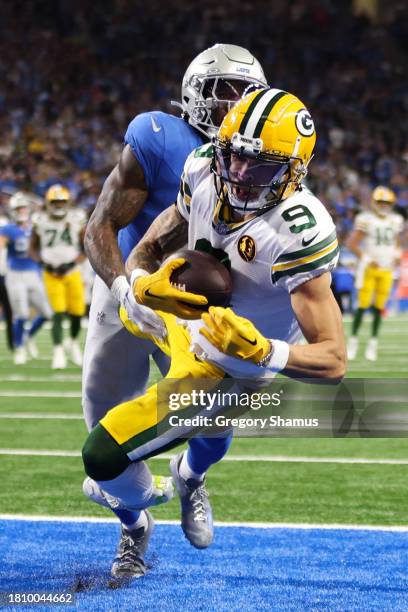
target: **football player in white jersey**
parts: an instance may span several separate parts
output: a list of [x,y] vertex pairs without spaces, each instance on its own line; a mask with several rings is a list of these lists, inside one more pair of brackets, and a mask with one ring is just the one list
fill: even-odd
[[382,318],[382,314],[392,289],[394,271],[401,258],[400,237],[404,224],[403,217],[392,210],[396,200],[395,193],[389,188],[382,186],[377,186],[372,193],[371,209],[360,213],[355,218],[354,229],[347,243],[348,248],[358,257],[355,285],[358,292],[358,307],[354,315],[352,326],[352,333],[347,346],[348,357],[351,361],[356,357],[358,349],[358,334],[363,318],[364,313],[368,308],[373,307],[373,319],[371,337],[366,347],[365,358],[371,361],[376,361],[378,352],[378,334]]
[[[167,380],[208,379],[215,386],[227,373],[234,378],[252,379],[254,385],[261,385],[281,372],[289,376],[323,379],[336,384],[344,376],[346,359],[341,314],[330,288],[331,273],[339,255],[334,224],[324,205],[301,185],[311,158],[316,136],[312,118],[300,100],[291,94],[277,89],[266,89],[244,97],[224,118],[214,144],[201,146],[187,158],[177,203],[166,210],[155,220],[128,260],[131,285],[138,303],[157,310],[166,324],[167,338],[153,340],[172,357]],[[83,450],[84,466],[102,505],[138,512],[146,524],[140,536],[139,558],[128,559],[128,577],[143,575],[146,571],[143,556],[151,531],[152,519],[146,508],[156,503],[153,480],[143,460],[181,442],[170,426],[159,433],[157,426],[169,404],[161,400],[155,384],[142,396],[112,408],[89,435]],[[173,259],[160,266],[164,258],[185,241],[190,249],[203,249],[229,259],[233,281],[232,308],[212,308],[197,320],[197,310],[185,304],[206,305],[206,297],[185,292],[171,285],[170,275],[185,260]],[[184,487],[179,468],[189,468],[192,479],[204,479],[204,474],[191,473],[185,453],[181,453],[169,464],[177,489]],[[141,333],[122,307],[121,317],[127,329],[137,335]],[[204,497],[199,501],[205,517],[208,500]],[[309,345],[298,344],[301,329]],[[188,538],[189,524],[183,524],[183,530]]]
[[[70,207],[71,197],[69,190],[61,184],[54,184],[47,190],[45,197],[45,210],[33,216],[33,230],[31,244],[31,254],[44,265],[44,281],[50,303],[53,310],[52,337],[54,347],[53,352],[52,369],[64,369],[66,365],[66,357],[64,347],[68,349],[72,362],[78,366],[82,365],[82,354],[78,341],[78,336],[80,331],[81,319],[86,311],[84,285],[79,267],[80,263],[84,261],[83,241],[86,222],[86,215],[83,210]],[[69,315],[71,325],[70,330],[70,337],[63,342],[63,331],[62,324],[65,313]]]

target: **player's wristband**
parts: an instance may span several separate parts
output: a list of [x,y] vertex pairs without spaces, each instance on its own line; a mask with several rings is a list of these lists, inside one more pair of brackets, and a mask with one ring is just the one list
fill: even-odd
[[286,366],[289,358],[290,347],[288,343],[284,341],[273,339],[271,339],[271,343],[272,347],[271,351],[262,361],[259,365],[275,372],[283,370]]
[[120,275],[113,282],[111,286],[110,290],[112,294],[118,303],[123,303],[122,302],[126,295],[130,287],[129,283],[124,275]]

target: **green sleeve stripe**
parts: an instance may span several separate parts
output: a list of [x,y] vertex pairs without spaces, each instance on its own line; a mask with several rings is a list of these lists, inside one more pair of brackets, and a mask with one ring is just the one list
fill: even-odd
[[332,243],[336,238],[336,231],[334,230],[328,237],[314,245],[294,252],[289,253],[285,253],[278,258],[275,263],[279,263],[288,262],[306,256],[311,255],[321,250]]
[[281,278],[285,276],[293,276],[299,273],[307,272],[316,269],[325,264],[329,262],[337,256],[339,252],[339,246],[336,249],[325,256],[312,262],[289,269],[272,273],[272,280],[274,284]]
[[197,148],[194,152],[194,157],[197,158],[203,158],[201,157],[208,158],[212,158],[213,154],[213,147],[212,145],[207,143]]
[[187,196],[191,198],[192,196],[191,190],[187,182],[185,180],[184,182],[184,191]]

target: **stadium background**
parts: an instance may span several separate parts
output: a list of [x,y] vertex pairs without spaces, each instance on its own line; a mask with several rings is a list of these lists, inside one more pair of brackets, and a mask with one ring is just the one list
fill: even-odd
[[[404,439],[236,440],[228,460],[215,467],[208,479],[217,520],[250,523],[251,527],[219,528],[215,546],[204,554],[190,549],[175,526],[160,526],[152,544],[153,571],[143,586],[113,594],[106,591],[104,582],[118,532],[109,524],[14,521],[12,515],[108,517],[108,513],[81,497],[82,468],[79,453],[86,432],[80,416],[80,370],[72,367],[62,373],[51,372],[49,331],[44,329],[40,337],[41,359],[16,370],[2,335],[0,362],[0,455],[2,479],[0,510],[4,532],[0,591],[72,588],[72,577],[79,573],[90,589],[78,596],[78,609],[179,609],[179,601],[193,609],[408,609],[406,570],[402,564],[407,548],[407,446]],[[379,182],[396,190],[399,211],[406,217],[408,201],[407,90],[406,80],[408,23],[404,2],[287,1],[215,2],[168,1],[164,2],[34,0],[3,3],[0,29],[0,214],[6,214],[8,194],[20,188],[42,196],[49,185],[60,180],[70,188],[79,206],[92,210],[104,179],[117,160],[126,126],[135,113],[158,108],[173,113],[169,99],[179,99],[181,78],[190,60],[201,50],[219,41],[248,47],[262,63],[271,85],[292,91],[305,101],[315,120],[318,133],[317,149],[307,180],[334,216],[341,241],[347,234],[357,211],[368,205],[371,188]],[[384,325],[382,358],[374,367],[359,359],[350,366],[350,376],[408,378],[406,316],[391,312]],[[401,527],[403,531],[255,529],[256,523]],[[156,511],[157,518],[178,520],[177,501]],[[158,474],[167,472],[167,459],[157,459],[152,467]],[[368,14],[357,14],[356,7],[366,5]],[[367,321],[362,334],[369,335]]]

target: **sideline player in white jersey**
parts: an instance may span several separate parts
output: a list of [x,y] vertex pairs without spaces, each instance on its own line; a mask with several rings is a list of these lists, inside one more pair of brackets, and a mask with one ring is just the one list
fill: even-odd
[[[13,319],[14,364],[19,365],[25,364],[28,356],[38,357],[38,350],[34,342],[34,337],[46,319],[52,318],[52,312],[46,294],[42,280],[40,266],[29,255],[30,236],[32,231],[30,217],[30,199],[24,192],[17,192],[10,198],[9,205],[10,215],[12,223],[0,226],[0,249],[6,246],[7,254],[6,286],[10,301]],[[30,320],[30,308],[34,308],[38,315],[32,321],[26,337],[25,336],[25,324]]]
[[[155,220],[128,260],[132,286],[138,303],[159,311],[167,329],[167,339],[154,341],[172,357],[168,380],[207,379],[215,387],[226,373],[235,378],[251,379],[254,385],[262,385],[279,372],[295,377],[317,378],[337,384],[345,373],[345,345],[340,311],[330,288],[331,273],[339,255],[334,224],[323,204],[301,185],[311,158],[316,136],[312,118],[300,100],[291,94],[277,89],[267,89],[244,97],[224,118],[213,147],[205,145],[193,152],[186,161],[177,203],[166,210]],[[169,413],[168,401],[161,400],[157,385],[153,385],[145,395],[112,408],[89,435],[83,450],[85,469],[103,505],[139,512],[144,521],[144,532],[139,533],[139,556],[128,559],[127,576],[139,577],[147,571],[143,556],[151,533],[152,519],[146,508],[155,503],[151,475],[143,460],[180,443],[178,430],[171,427],[163,416]],[[186,303],[205,305],[207,298],[180,290],[170,283],[171,274],[184,260],[171,260],[157,269],[163,257],[186,240],[190,249],[203,249],[229,258],[233,282],[232,308],[211,308],[198,320],[195,308],[189,308]],[[185,457],[183,452],[172,460],[171,469],[176,486],[180,486],[179,468]],[[127,328],[138,336],[141,332],[122,308],[121,316]],[[301,329],[309,345],[297,344]],[[203,515],[207,500],[201,499]],[[194,478],[203,479],[205,474],[195,474]],[[177,321],[177,316],[185,320],[184,325]],[[183,524],[185,534],[190,525]]]
[[[42,262],[44,269],[44,281],[49,300],[53,311],[52,332],[53,350],[52,369],[64,369],[66,365],[66,358],[64,346],[68,349],[72,362],[80,367],[82,363],[82,354],[78,340],[82,317],[86,311],[84,287],[79,265],[85,258],[83,247],[83,240],[86,222],[86,213],[80,209],[70,208],[71,198],[69,190],[61,184],[55,184],[48,189],[45,196],[45,210],[33,216],[33,230],[31,244],[31,250],[32,256]],[[69,314],[70,322],[70,337],[66,339],[63,346],[63,329],[62,325],[65,314]]]
[[378,333],[382,319],[382,315],[393,285],[393,274],[401,259],[400,237],[404,226],[403,217],[392,210],[396,200],[395,193],[389,188],[382,186],[377,186],[372,193],[371,204],[371,209],[360,213],[355,217],[354,230],[347,242],[347,246],[358,258],[358,263],[355,281],[355,286],[358,291],[358,307],[354,315],[352,326],[352,333],[347,346],[348,357],[351,361],[356,357],[358,349],[358,333],[366,310],[372,306],[373,312],[373,319],[371,337],[366,347],[365,359],[376,362],[378,354]]

